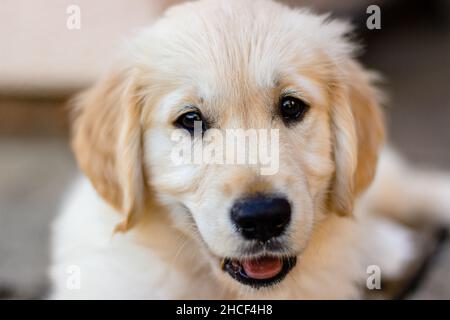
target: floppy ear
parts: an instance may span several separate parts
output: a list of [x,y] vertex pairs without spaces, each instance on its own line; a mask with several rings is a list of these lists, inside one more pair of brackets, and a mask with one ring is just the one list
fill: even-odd
[[381,96],[371,84],[372,74],[366,71],[357,62],[349,61],[342,66],[344,84],[336,88],[335,101],[332,112],[332,123],[334,134],[334,154],[336,166],[335,178],[331,194],[331,206],[334,211],[343,215],[352,213],[353,209],[354,198],[366,189],[373,180],[377,165],[378,155],[384,139],[384,121],[380,105]]
[[75,101],[75,112],[76,118],[74,123],[72,144],[79,167],[90,180],[97,192],[110,204],[116,209],[124,214],[124,221],[115,228],[119,231],[125,231],[132,225],[136,216],[142,209],[144,193],[144,181],[142,165],[142,153],[140,111],[140,106],[131,74],[124,72],[110,75],[101,81],[91,89],[79,96]]

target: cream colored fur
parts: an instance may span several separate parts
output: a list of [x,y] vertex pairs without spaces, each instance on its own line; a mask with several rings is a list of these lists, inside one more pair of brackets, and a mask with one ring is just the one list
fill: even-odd
[[[397,278],[415,255],[411,231],[390,220],[398,214],[403,217],[416,208],[430,210],[433,221],[447,222],[450,210],[450,178],[412,171],[392,150],[383,149],[383,120],[379,104],[380,96],[373,84],[374,76],[354,60],[354,46],[347,38],[349,28],[346,24],[304,11],[294,10],[270,1],[223,1],[205,0],[173,7],[154,25],[145,30],[126,47],[124,58],[117,68],[76,100],[73,146],[80,167],[85,175],[72,188],[53,227],[51,279],[53,285],[51,298],[114,298],[160,299],[277,298],[300,299],[333,298],[363,298],[368,266],[378,264],[385,279]],[[258,290],[239,284],[221,270],[220,262],[223,257],[242,257],[241,247],[248,245],[234,230],[229,218],[229,209],[233,201],[246,194],[265,191],[284,193],[293,204],[292,222],[282,239],[286,254],[298,256],[297,265],[279,285]],[[280,170],[275,175],[262,177],[250,166],[199,165],[172,166],[169,153],[174,145],[169,136],[177,115],[185,105],[195,105],[220,128],[276,128],[280,130]],[[289,127],[274,116],[279,95],[287,90],[309,102],[310,107],[302,122]],[[80,288],[70,288],[72,265],[80,271]],[[381,160],[373,186],[364,194],[374,177],[380,152]],[[421,194],[422,185],[427,189],[426,197]]]

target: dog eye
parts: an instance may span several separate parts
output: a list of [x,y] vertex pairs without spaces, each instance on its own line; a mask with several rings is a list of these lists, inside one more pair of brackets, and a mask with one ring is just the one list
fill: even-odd
[[193,132],[195,127],[195,122],[200,120],[201,124],[202,132],[206,130],[205,122],[202,117],[200,113],[196,111],[192,111],[184,114],[178,117],[176,121],[176,124],[181,127],[189,131]]
[[300,121],[303,117],[307,110],[309,106],[303,101],[294,97],[286,96],[281,99],[280,104],[280,109],[281,115],[285,121],[289,123],[291,122]]

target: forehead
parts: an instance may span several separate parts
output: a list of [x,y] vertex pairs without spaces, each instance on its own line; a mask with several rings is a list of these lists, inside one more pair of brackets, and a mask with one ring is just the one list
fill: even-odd
[[332,79],[336,64],[352,50],[342,38],[347,29],[344,24],[329,22],[325,23],[325,18],[304,12],[298,12],[272,2],[260,1],[234,1],[203,1],[181,5],[171,10],[155,25],[142,34],[135,42],[138,64],[148,70],[147,77],[149,86],[169,86],[174,89],[186,91],[191,95],[210,102],[215,101],[241,102],[248,99],[254,99],[256,93],[263,99],[284,88],[299,90],[305,94],[318,97]]

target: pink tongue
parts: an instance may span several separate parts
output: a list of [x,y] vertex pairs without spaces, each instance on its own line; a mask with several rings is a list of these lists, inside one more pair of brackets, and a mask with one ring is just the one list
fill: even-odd
[[268,279],[273,277],[280,273],[283,265],[281,260],[279,258],[271,257],[265,257],[257,259],[248,261],[243,261],[242,264],[246,274],[250,277],[256,279]]

